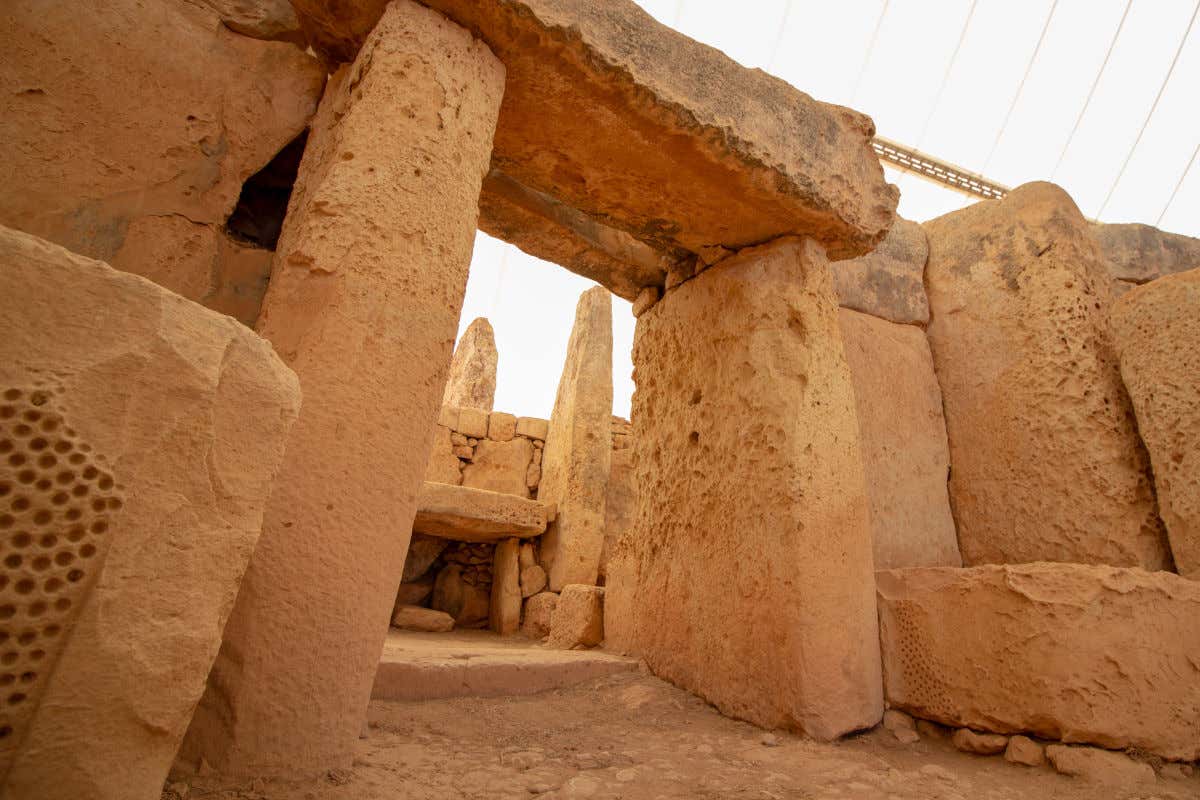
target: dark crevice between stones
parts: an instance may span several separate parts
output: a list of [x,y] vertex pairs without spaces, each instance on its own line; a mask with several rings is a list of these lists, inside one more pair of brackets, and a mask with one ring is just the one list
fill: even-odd
[[259,248],[275,251],[309,132],[304,130],[273,157],[269,163],[247,180],[243,186],[235,209],[226,224],[226,232],[235,239]]

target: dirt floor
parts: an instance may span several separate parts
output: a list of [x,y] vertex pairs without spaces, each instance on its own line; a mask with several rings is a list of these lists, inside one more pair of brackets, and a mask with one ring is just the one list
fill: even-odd
[[655,800],[662,798],[708,798],[724,800],[821,800],[877,798],[892,800],[1024,800],[1028,798],[1064,798],[1068,800],[1176,800],[1200,798],[1200,775],[1163,777],[1131,788],[1098,785],[1056,774],[1049,767],[1033,768],[1013,765],[998,757],[971,756],[955,751],[949,741],[927,737],[917,744],[902,745],[883,728],[827,745],[785,734],[775,735],[724,717],[700,700],[640,671],[599,678],[578,686],[521,697],[464,698],[410,702],[372,702],[368,736],[362,740],[353,769],[301,786],[261,783],[239,791],[206,789],[203,777],[175,789],[188,800],[444,800],[452,798]]

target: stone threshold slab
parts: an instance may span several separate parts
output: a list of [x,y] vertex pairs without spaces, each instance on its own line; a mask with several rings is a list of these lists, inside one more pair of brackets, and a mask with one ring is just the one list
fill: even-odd
[[550,516],[550,508],[548,504],[514,495],[461,486],[426,481],[419,492],[413,532],[457,541],[476,542],[488,542],[506,538],[528,538],[544,533]]
[[482,697],[526,695],[570,686],[607,675],[636,670],[638,661],[595,650],[555,650],[523,637],[502,637],[486,631],[455,631],[447,633],[425,633],[390,630],[372,691],[372,700],[413,701],[475,696]]

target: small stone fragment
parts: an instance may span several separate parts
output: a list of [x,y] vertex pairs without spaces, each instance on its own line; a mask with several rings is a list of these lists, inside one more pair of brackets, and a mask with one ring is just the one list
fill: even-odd
[[882,724],[884,728],[894,733],[900,730],[907,730],[916,731],[916,724],[913,718],[908,714],[897,709],[889,709],[884,712],[882,720]]
[[768,747],[777,747],[780,743],[779,737],[773,733],[767,732],[762,735],[760,739],[761,744]]
[[570,584],[563,588],[551,618],[549,647],[560,649],[572,649],[578,647],[592,647],[600,644],[604,637],[603,620],[603,608],[604,588],[579,584]]
[[520,578],[521,592],[522,596],[528,598],[544,590],[547,584],[547,576],[544,570],[540,565],[535,564],[528,567],[522,568],[520,574]]
[[949,730],[945,727],[935,722],[922,719],[916,719],[916,730],[921,737],[940,739],[946,739],[949,735]]
[[1030,766],[1042,766],[1046,761],[1044,748],[1040,744],[1025,736],[1015,735],[1010,738],[1004,754],[1005,760],[1012,763]]
[[960,728],[955,732],[952,740],[955,747],[962,752],[984,755],[994,755],[1004,752],[1008,743],[1008,737],[999,734],[987,733],[978,733],[967,728]]
[[527,599],[524,605],[524,617],[521,629],[522,634],[533,639],[541,639],[547,636],[550,630],[552,616],[558,601],[559,595],[553,592],[542,592]]
[[1123,785],[1154,782],[1155,774],[1150,765],[1134,760],[1122,753],[1095,748],[1061,745],[1048,745],[1045,751],[1046,756],[1057,771],[1062,774],[1080,778],[1091,782],[1115,785]]
[[392,625],[400,629],[427,632],[447,632],[453,629],[455,624],[454,618],[449,614],[439,610],[409,605],[401,605],[394,613],[392,617]]

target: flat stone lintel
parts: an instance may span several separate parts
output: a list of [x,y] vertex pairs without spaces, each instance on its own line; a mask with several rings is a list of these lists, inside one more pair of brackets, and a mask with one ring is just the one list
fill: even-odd
[[413,528],[414,532],[457,541],[476,542],[488,542],[506,538],[526,538],[540,535],[546,531],[549,509],[547,504],[513,495],[454,485],[425,481],[422,486],[418,499],[418,506]]

